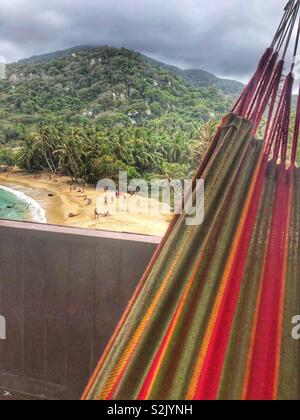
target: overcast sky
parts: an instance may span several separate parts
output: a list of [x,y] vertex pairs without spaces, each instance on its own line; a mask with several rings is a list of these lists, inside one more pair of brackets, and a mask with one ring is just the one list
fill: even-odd
[[286,0],[70,0],[0,0],[0,55],[4,56],[8,62],[33,55],[80,45],[110,45],[131,48],[166,62],[186,68],[199,68],[211,71],[218,75],[245,80],[252,71],[259,57],[271,40],[275,30],[279,23]]

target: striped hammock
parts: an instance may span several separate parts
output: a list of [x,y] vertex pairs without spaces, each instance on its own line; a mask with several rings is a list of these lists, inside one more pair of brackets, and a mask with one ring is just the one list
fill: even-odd
[[[300,360],[300,344],[292,335],[294,317],[300,314],[300,247],[300,169],[296,166],[300,121],[300,98],[298,102],[295,122],[292,128],[290,117],[294,79],[293,74],[299,42],[300,27],[297,23],[300,5],[300,1],[290,0],[271,46],[263,56],[254,75],[237,102],[232,112],[224,118],[195,178],[205,180],[205,220],[201,226],[187,226],[187,214],[176,216],[140,283],[83,396],[86,400],[211,400],[220,399],[251,400],[300,399],[300,378],[298,365]],[[296,38],[290,73],[283,75],[284,63],[290,41]],[[265,122],[265,139],[257,140],[254,135],[261,126],[262,118]]]

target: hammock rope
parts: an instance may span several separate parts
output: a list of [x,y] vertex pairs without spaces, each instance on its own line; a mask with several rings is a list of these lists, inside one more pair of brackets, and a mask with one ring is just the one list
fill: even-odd
[[[300,39],[300,0],[289,0],[271,45],[264,53],[253,76],[237,101],[231,113],[224,118],[193,181],[194,196],[198,179],[205,180],[205,220],[201,226],[186,226],[187,214],[176,215],[137,288],[84,393],[83,399],[104,400],[133,399],[199,400],[236,399],[255,400],[300,399],[299,344],[291,338],[291,321],[300,309],[299,279],[300,271],[300,173],[297,162],[300,128],[300,86],[295,121],[292,128],[292,98],[295,81],[294,74]],[[284,76],[287,55],[292,41],[294,41],[290,71]],[[257,140],[254,135],[264,127],[263,140]]]

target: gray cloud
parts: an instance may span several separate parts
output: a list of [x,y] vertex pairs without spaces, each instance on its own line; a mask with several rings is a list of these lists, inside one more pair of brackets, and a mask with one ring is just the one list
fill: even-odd
[[169,63],[178,65],[185,68],[203,68],[222,76],[233,77],[245,80],[253,70],[259,57],[270,42],[281,17],[282,10],[287,0],[194,0],[0,0],[0,55],[7,57],[8,62],[37,54],[78,45],[104,45],[123,46],[134,49]]

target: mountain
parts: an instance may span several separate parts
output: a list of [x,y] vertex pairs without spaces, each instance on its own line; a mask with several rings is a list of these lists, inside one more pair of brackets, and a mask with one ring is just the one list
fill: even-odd
[[[141,58],[147,62],[165,69],[170,72],[184,79],[190,86],[206,89],[210,87],[215,87],[221,90],[226,95],[235,97],[239,95],[244,87],[243,83],[233,80],[220,78],[211,73],[204,70],[196,69],[191,69],[185,70],[178,67],[166,64],[141,54]],[[19,61],[19,64],[37,64],[48,63],[54,60],[74,54],[79,53],[85,49],[89,49],[89,46],[78,46],[66,50],[34,56]]]
[[152,60],[139,53],[123,48],[79,46],[71,49],[33,57],[8,65],[6,80],[0,82],[0,140],[7,142],[19,138],[25,130],[31,129],[44,121],[59,119],[71,124],[82,124],[110,126],[142,126],[154,120],[157,124],[174,124],[190,131],[212,118],[219,117],[230,109],[234,97],[241,86],[238,82],[222,80],[207,72],[195,70],[187,71]]
[[183,78],[192,86],[203,88],[207,88],[207,86],[213,86],[219,88],[224,94],[236,97],[240,95],[244,87],[242,83],[234,80],[226,79],[219,78],[213,74],[202,70],[179,70],[177,74],[182,75]]
[[206,89],[210,87],[214,87],[222,91],[226,95],[234,97],[238,97],[242,91],[244,87],[243,83],[233,80],[220,78],[211,73],[204,70],[194,69],[183,70],[183,69],[163,63],[145,56],[143,56],[145,60],[154,64],[160,66],[164,68],[168,71],[178,76],[183,78],[191,87]]
[[86,46],[82,45],[84,46],[77,46],[67,49],[48,53],[39,55],[35,55],[18,61],[18,64],[25,65],[37,64],[48,63],[52,61],[56,60],[60,58],[66,57],[72,54],[77,53],[85,49],[91,48],[87,44]]
[[[164,177],[182,179],[192,176],[199,164],[200,159],[216,128],[213,120],[217,120],[231,109],[234,99],[226,82],[206,72],[188,72],[152,60],[136,52],[122,48],[81,46],[66,50],[29,58],[7,66],[7,78],[0,81],[0,147],[0,165],[15,164],[24,169],[32,171],[47,170],[60,172],[73,178],[95,183],[102,178],[116,178],[120,169],[127,170],[129,177],[141,177],[148,180]],[[200,142],[199,130],[203,126],[203,132]]]

